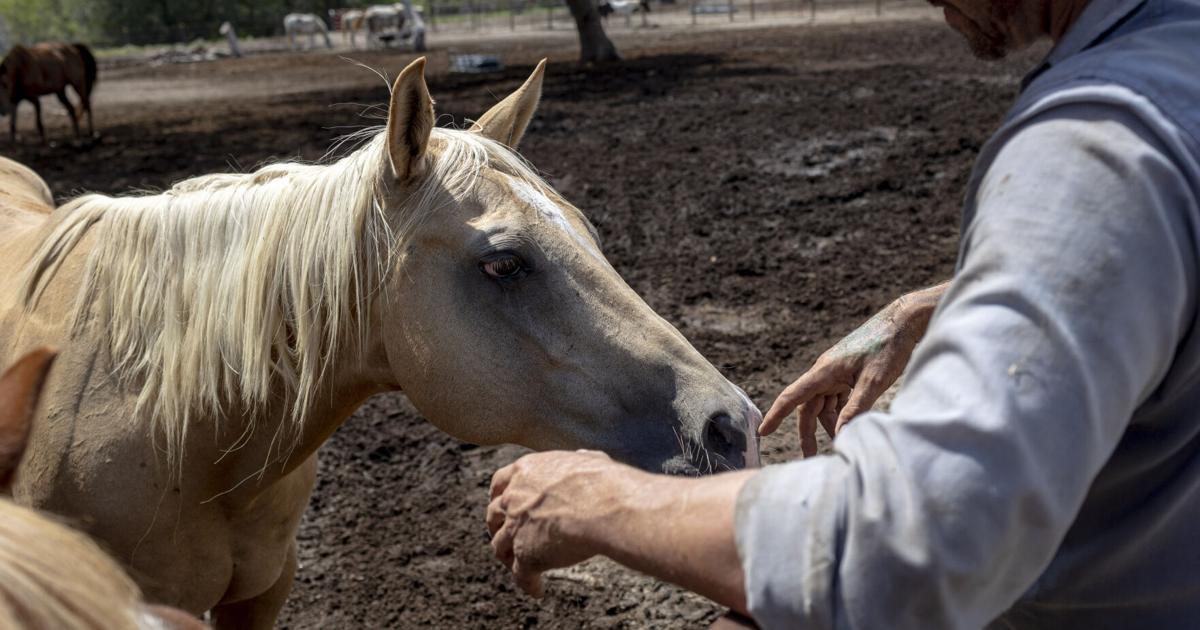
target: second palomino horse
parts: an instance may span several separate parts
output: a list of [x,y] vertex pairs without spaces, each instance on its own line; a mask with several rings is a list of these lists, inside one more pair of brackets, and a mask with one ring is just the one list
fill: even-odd
[[88,537],[28,508],[13,504],[6,496],[26,445],[38,398],[55,353],[39,348],[20,360],[0,377],[0,629],[144,630],[162,628],[174,630],[204,630],[205,626],[181,611],[143,605],[138,588],[119,566]]
[[[386,126],[350,155],[328,166],[278,164],[244,175],[210,175],[182,182],[163,194],[117,198],[89,194],[49,214],[33,205],[45,189],[14,197],[14,208],[0,207],[0,364],[43,344],[61,348],[15,489],[19,502],[69,516],[116,554],[151,599],[198,613],[211,609],[216,628],[270,628],[287,595],[296,569],[295,532],[315,482],[317,449],[369,395],[402,390],[428,420],[454,436],[479,444],[514,442],[538,449],[599,449],[645,469],[689,475],[757,464],[757,409],[674,329],[647,306],[609,265],[585,216],[548,186],[514,151],[541,98],[542,64],[521,88],[483,115],[471,130],[437,129],[421,59],[404,69],[393,86]],[[0,187],[30,186],[26,176]]]
[[351,48],[357,48],[357,34],[364,28],[364,11],[356,9],[349,9],[341,12],[338,16],[338,20],[339,30],[341,30],[344,44],[348,40]]

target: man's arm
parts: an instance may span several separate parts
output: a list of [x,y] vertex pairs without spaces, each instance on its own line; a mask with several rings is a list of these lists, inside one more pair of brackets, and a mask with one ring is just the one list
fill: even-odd
[[820,356],[811,368],[781,392],[765,416],[759,428],[760,435],[767,435],[775,431],[792,412],[796,410],[802,454],[806,457],[817,454],[816,428],[818,420],[831,438],[856,416],[870,409],[876,401],[902,374],[917,344],[924,335],[938,303],[949,285],[947,281],[936,286],[906,294],[890,304]]
[[601,554],[636,570],[670,581],[745,614],[743,576],[734,540],[734,508],[739,491],[754,471],[728,473],[702,480],[650,474],[616,462],[599,452],[559,452],[532,454],[498,471],[493,478],[487,518],[495,554],[512,569],[516,583],[530,595],[542,596],[541,572],[570,565]]
[[982,627],[1013,604],[1046,569],[1074,521],[1092,483],[1126,431],[1132,415],[1164,378],[1191,317],[1197,256],[1192,237],[1199,209],[1186,179],[1153,134],[1127,110],[1105,105],[1064,105],[1012,131],[979,186],[975,217],[964,227],[962,264],[909,368],[909,374],[889,413],[866,413],[840,432],[832,455],[766,469],[746,484],[738,503],[737,532],[750,610],[763,627]]

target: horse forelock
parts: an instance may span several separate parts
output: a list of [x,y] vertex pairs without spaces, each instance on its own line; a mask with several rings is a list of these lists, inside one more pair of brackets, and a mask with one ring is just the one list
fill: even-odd
[[206,175],[182,181],[163,193],[124,197],[88,195],[69,202],[55,214],[57,222],[26,267],[22,283],[27,310],[35,308],[46,286],[68,254],[90,233],[95,232],[74,308],[73,336],[102,336],[117,375],[138,394],[136,418],[145,419],[164,436],[168,461],[179,462],[190,422],[203,414],[218,419],[231,403],[245,407],[251,433],[256,412],[278,400],[292,401],[283,426],[265,428],[276,433],[275,454],[286,453],[297,443],[321,381],[340,352],[362,350],[368,331],[363,317],[409,236],[430,216],[473,189],[484,169],[495,169],[538,189],[550,190],[530,166],[502,145],[472,132],[435,128],[424,181],[397,203],[383,134],[373,130],[362,148],[329,165],[277,163],[247,174]]

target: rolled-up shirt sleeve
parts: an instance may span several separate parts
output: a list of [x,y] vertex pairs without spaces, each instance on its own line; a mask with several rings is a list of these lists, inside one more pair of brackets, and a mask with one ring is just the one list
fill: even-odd
[[1196,214],[1196,196],[1168,153],[1138,120],[1117,106],[1073,103],[1052,109],[1010,131],[979,185],[975,212],[964,229],[960,268],[909,368],[908,378],[888,413],[873,412],[855,419],[837,438],[831,455],[765,468],[748,482],[737,500],[736,539],[746,578],[747,604],[764,628],[980,628],[1008,608],[1043,572],[1074,520],[1092,482],[1117,445],[1134,411],[1161,382],[1193,315],[1196,255],[1191,224]]

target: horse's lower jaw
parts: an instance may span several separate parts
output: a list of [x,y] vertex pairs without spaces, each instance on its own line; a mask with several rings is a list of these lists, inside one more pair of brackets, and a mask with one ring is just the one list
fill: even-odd
[[679,476],[698,477],[704,474],[700,467],[681,454],[663,463],[660,472],[668,475]]
[[659,472],[670,475],[696,477],[760,466],[757,444],[753,444],[745,454],[741,453],[733,460],[717,454],[697,452],[690,455],[680,454],[662,463]]

